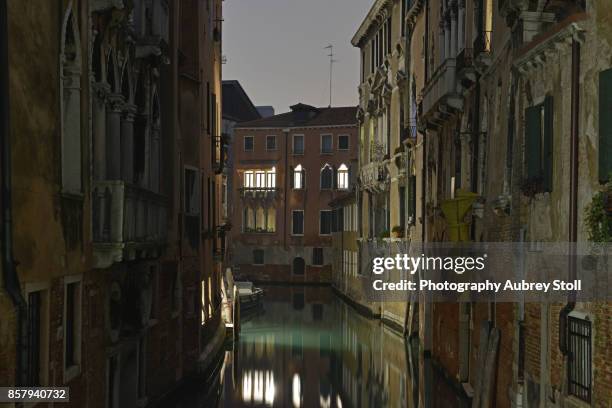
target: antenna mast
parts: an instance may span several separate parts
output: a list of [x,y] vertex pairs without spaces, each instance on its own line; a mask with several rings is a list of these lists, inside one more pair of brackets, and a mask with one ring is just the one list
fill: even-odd
[[336,55],[333,52],[333,46],[334,45],[330,44],[328,46],[323,49],[329,49],[329,53],[328,56],[330,59],[329,63],[330,65],[329,89],[329,107],[333,106],[332,105],[332,92],[333,70],[333,64],[339,61],[332,58]]

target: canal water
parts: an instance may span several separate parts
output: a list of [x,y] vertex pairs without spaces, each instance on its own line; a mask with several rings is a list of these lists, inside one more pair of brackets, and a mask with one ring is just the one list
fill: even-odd
[[[419,407],[419,392],[430,393],[431,387],[418,386],[418,360],[411,353],[404,338],[376,320],[364,317],[341,299],[329,287],[265,286],[265,299],[261,308],[243,315],[240,339],[220,359],[218,368],[204,384],[184,393],[176,408],[257,407],[320,407],[324,408],[365,407]],[[443,381],[436,381],[432,389],[451,397],[426,406],[464,406],[463,401],[455,398]]]

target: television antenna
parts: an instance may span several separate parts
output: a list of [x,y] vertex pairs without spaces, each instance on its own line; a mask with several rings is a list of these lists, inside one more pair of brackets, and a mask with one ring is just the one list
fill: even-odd
[[339,61],[335,59],[334,58],[335,54],[333,52],[333,46],[334,45],[330,44],[328,46],[324,47],[324,49],[328,49],[329,51],[328,57],[330,58],[329,62],[330,66],[329,83],[329,107],[333,106],[332,105],[332,92],[333,70],[333,64],[337,62]]

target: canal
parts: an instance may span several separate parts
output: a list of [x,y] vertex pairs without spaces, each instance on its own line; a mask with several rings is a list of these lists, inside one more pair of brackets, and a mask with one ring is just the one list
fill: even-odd
[[467,406],[441,377],[426,387],[418,385],[418,359],[411,356],[404,338],[375,319],[366,318],[337,296],[330,287],[270,286],[265,288],[266,294],[262,308],[243,315],[240,339],[221,356],[216,370],[206,379],[183,393],[175,408],[224,407],[419,407],[419,392],[429,394],[431,389],[440,396],[448,396],[425,402],[426,406]]

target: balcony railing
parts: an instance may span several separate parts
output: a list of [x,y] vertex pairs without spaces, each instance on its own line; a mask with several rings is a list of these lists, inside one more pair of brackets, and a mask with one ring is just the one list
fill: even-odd
[[461,109],[462,105],[462,100],[457,93],[456,59],[452,58],[447,58],[435,72],[423,91],[423,95],[422,106],[423,116],[427,117],[438,111],[438,107],[442,104],[446,104],[455,109]]
[[388,187],[389,181],[389,173],[386,160],[385,162],[370,162],[362,167],[360,173],[360,181],[363,188],[370,191],[377,192],[384,191]]
[[157,256],[159,251],[166,241],[166,221],[167,205],[164,197],[148,190],[120,181],[96,181],[94,185],[92,197],[93,209],[93,230],[94,246],[98,267],[106,267],[113,263],[137,257],[144,257]]
[[222,173],[225,167],[227,152],[228,136],[224,134],[221,136],[217,136],[213,138],[212,153],[213,168],[216,174]]
[[267,187],[243,187],[239,189],[239,191],[242,198],[274,198],[280,190],[279,188]]

